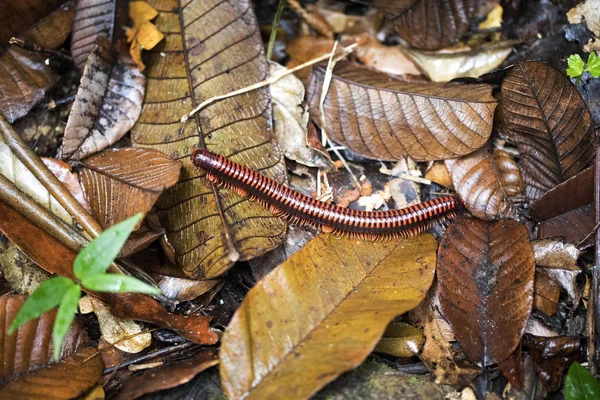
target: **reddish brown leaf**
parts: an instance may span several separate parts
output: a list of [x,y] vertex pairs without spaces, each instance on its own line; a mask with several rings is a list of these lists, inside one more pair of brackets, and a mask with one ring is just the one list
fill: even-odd
[[534,298],[533,306],[545,314],[550,316],[556,313],[558,309],[558,303],[560,295],[560,285],[555,281],[542,269],[541,269],[535,273]]
[[8,327],[25,301],[26,296],[0,296],[0,353],[2,360],[0,364],[0,399],[71,399],[79,396],[97,382],[104,367],[100,357],[89,357],[95,353],[95,349],[88,347],[88,339],[80,324],[75,322],[64,339],[60,363],[54,363],[53,358],[52,331],[56,313],[55,309],[24,325],[11,335],[7,334]]
[[549,219],[542,222],[538,225],[538,239],[553,238],[562,238],[565,242],[578,245],[582,250],[593,245],[593,235],[589,235],[594,231],[596,218],[593,204],[589,204],[584,206]]
[[592,119],[583,99],[565,74],[543,63],[535,61],[518,62],[504,80],[502,86],[502,114],[507,135],[516,143],[520,153],[519,165],[526,184],[525,193],[529,199],[534,200],[560,183],[574,176],[588,164],[594,156]]
[[[441,160],[465,155],[479,149],[490,137],[496,101],[491,95],[491,85],[466,85],[402,81],[378,72],[346,62],[339,62],[334,70],[333,77],[324,103],[325,127],[330,138],[364,157],[385,160],[397,160],[407,155],[418,161]],[[314,68],[307,90],[307,97],[312,117],[318,125],[322,126],[319,105],[325,72],[324,67]]]
[[375,0],[374,5],[383,13],[385,17],[393,22],[399,35],[413,47],[429,50],[436,50],[450,45],[456,42],[467,32],[471,20],[476,13],[479,4],[479,0],[448,0],[444,1],[434,0]]
[[93,210],[94,216],[104,229],[139,212],[148,212],[152,207],[163,190],[176,184],[178,180],[181,167],[181,162],[173,160],[157,150],[129,148],[106,150],[85,160],[81,172],[81,181],[87,198]]
[[88,212],[92,211],[89,204],[84,195],[82,187],[79,181],[77,173],[73,172],[69,164],[59,160],[52,158],[41,157],[43,162],[58,179],[69,191],[73,196]]
[[486,220],[495,220],[516,217],[516,210],[512,203],[515,197],[523,190],[524,186],[516,163],[507,152],[495,149],[492,154],[488,146],[458,159],[445,161],[452,178],[453,185],[468,211],[478,218]]
[[526,227],[515,221],[501,221],[490,223],[479,220],[469,216],[456,219],[447,230],[441,242],[438,257],[438,274],[440,293],[440,300],[445,316],[453,326],[457,340],[470,360],[484,366],[503,361],[513,352],[520,340],[532,307],[534,275],[535,266],[533,252],[529,243]]
[[89,55],[94,48],[98,36],[106,36],[110,41],[113,33],[116,1],[98,0],[77,0],[75,7],[75,15],[73,23],[73,29],[70,46],[74,64],[79,70],[83,71],[84,66]]

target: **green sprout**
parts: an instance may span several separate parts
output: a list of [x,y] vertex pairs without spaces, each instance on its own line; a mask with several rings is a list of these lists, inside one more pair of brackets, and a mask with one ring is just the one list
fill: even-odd
[[63,341],[73,322],[81,295],[82,287],[97,292],[133,292],[157,295],[161,293],[160,289],[151,286],[135,278],[126,275],[106,273],[107,269],[118,255],[130,234],[143,215],[140,213],[107,229],[80,251],[74,262],[73,269],[76,281],[63,277],[54,277],[41,284],[27,299],[12,322],[8,330],[9,335],[15,332],[19,327],[58,306],[58,310],[53,327],[53,344],[55,361],[59,361]]
[[583,73],[587,71],[595,78],[600,78],[600,58],[594,50],[590,54],[587,61],[587,67],[582,58],[577,54],[570,55],[567,61],[568,63],[568,67],[566,71],[567,75],[572,78],[577,78],[578,81],[583,74]]
[[600,398],[600,384],[588,370],[577,362],[574,362],[570,367],[564,385],[564,394],[565,400],[591,400]]

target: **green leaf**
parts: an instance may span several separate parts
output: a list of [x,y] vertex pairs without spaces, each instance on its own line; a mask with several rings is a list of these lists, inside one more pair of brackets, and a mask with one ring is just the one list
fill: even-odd
[[599,78],[600,76],[600,58],[597,54],[596,52],[592,51],[589,56],[587,63],[588,65],[587,69],[594,78]]
[[148,294],[155,294],[157,295],[161,293],[160,289],[151,286],[133,277],[119,274],[101,274],[84,278],[82,281],[83,286],[91,290],[99,292],[136,292]]
[[572,78],[578,77],[582,75],[584,70],[584,62],[582,58],[577,54],[569,55],[568,62],[568,67],[566,71],[567,75]]
[[600,398],[600,382],[597,381],[589,371],[578,363],[574,362],[569,369],[564,386],[564,392],[565,400],[592,400]]
[[79,300],[81,296],[81,287],[78,285],[74,285],[65,292],[59,307],[55,320],[53,331],[53,338],[54,358],[57,363],[60,359],[61,349],[63,340],[70,328],[74,319],[77,309]]
[[7,334],[11,334],[22,325],[50,310],[60,303],[66,291],[75,285],[73,281],[64,277],[55,277],[49,279],[41,284],[27,299],[12,322]]
[[135,226],[142,218],[144,214],[140,213],[109,228],[92,241],[79,253],[74,262],[74,273],[77,278],[81,280],[88,277],[104,273],[117,256]]

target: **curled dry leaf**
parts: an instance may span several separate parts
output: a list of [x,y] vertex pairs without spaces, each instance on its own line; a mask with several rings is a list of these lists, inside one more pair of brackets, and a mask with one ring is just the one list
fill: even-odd
[[79,88],[68,120],[63,141],[63,159],[70,159],[79,160],[112,145],[131,129],[139,117],[144,96],[145,82],[144,76],[130,58],[121,56],[115,62],[109,41],[103,37],[99,37],[95,48],[86,63]]
[[[48,56],[12,46],[5,51],[0,57],[0,111],[6,118],[11,123],[27,114],[44,96],[46,92],[57,80],[57,76],[45,62]],[[28,1],[14,0],[9,2],[18,9],[30,6],[34,10],[33,15],[38,16],[30,22],[34,22],[39,17],[39,22],[18,36],[50,50],[58,48],[70,33],[73,14],[71,6],[65,6],[47,15],[37,13],[46,8],[45,1]],[[13,20],[19,25],[23,19],[20,15]],[[23,29],[26,25],[20,25],[19,29]],[[56,1],[52,1],[47,4],[56,4]]]
[[164,39],[164,34],[158,30],[156,26],[150,22],[153,19],[158,15],[157,11],[145,1],[133,1],[129,3],[129,17],[134,21],[134,26],[126,31],[127,41],[131,42],[130,51],[130,55],[140,70],[144,72],[145,66],[142,60],[141,53],[143,49],[147,50],[151,50],[160,42]]
[[159,151],[150,149],[122,148],[120,149],[109,149],[84,160],[80,178],[87,198],[93,210],[94,215],[103,228],[107,228],[140,212],[147,213],[152,207],[160,195],[165,189],[173,186],[177,183],[182,162],[172,160]]
[[[268,75],[268,65],[264,56],[263,44],[250,1],[191,0],[179,9],[181,2],[174,0],[151,0],[150,4],[159,11],[156,21],[159,30],[171,33],[155,48],[147,52],[147,88],[143,111],[138,122],[132,130],[132,141],[135,147],[144,147],[157,149],[177,160],[188,159],[194,146],[205,147],[281,182],[286,176],[283,155],[272,140],[271,105],[268,87],[209,104],[186,123],[180,121],[182,115],[192,110],[194,106],[216,95],[222,95],[264,80]],[[228,189],[215,187],[204,179],[204,173],[189,165],[184,165],[180,182],[163,194],[157,204],[161,211],[160,217],[169,241],[174,247],[178,263],[189,276],[211,278],[223,273],[237,260],[247,260],[277,247],[285,234],[286,224],[269,211]]]
[[354,53],[362,63],[366,66],[382,72],[393,75],[421,75],[420,71],[406,54],[401,46],[384,46],[375,36],[364,33],[357,38],[359,44]]
[[567,243],[557,240],[543,239],[545,240],[536,240],[531,242],[536,264],[538,266],[549,268],[556,268],[580,271],[580,269],[577,264],[577,261],[582,251],[572,244]]
[[333,77],[323,106],[325,115],[320,115],[319,106],[325,70],[322,66],[314,69],[306,92],[312,117],[318,125],[323,125],[331,139],[368,158],[384,160],[397,160],[407,155],[418,161],[439,160],[461,156],[475,151],[485,143],[491,134],[493,116],[496,105],[489,85],[466,85],[402,81],[378,72],[346,62],[339,62],[333,72]]
[[112,0],[79,0],[75,2],[75,15],[73,23],[73,29],[70,47],[74,65],[82,72],[89,54],[94,50],[96,39],[100,36],[104,36],[111,42],[114,29],[115,8],[116,2]]
[[436,243],[431,235],[426,234],[392,243],[357,242],[351,239],[338,239],[329,235],[320,235],[304,247],[253,287],[234,316],[223,337],[220,353],[222,384],[229,398],[265,399],[270,398],[306,398],[343,372],[360,364],[373,349],[390,320],[416,306],[425,296],[434,276]]
[[529,241],[526,227],[515,221],[486,222],[470,217],[459,217],[448,228],[441,242],[438,257],[438,276],[440,292],[440,302],[445,316],[453,327],[458,341],[469,360],[485,366],[504,361],[513,351],[520,341],[532,307],[535,264],[533,252]]
[[178,301],[190,301],[207,292],[217,285],[221,281],[217,279],[207,280],[193,280],[189,279],[166,276],[158,282],[158,286],[161,290],[164,296],[170,299],[174,299]]
[[594,155],[593,139],[594,135],[591,116],[582,98],[575,87],[563,73],[543,63],[535,61],[518,62],[504,80],[502,86],[502,114],[507,135],[516,142],[520,155],[519,165],[526,184],[525,193],[529,199],[536,200],[544,193],[569,178],[573,177],[591,161]]
[[458,41],[468,30],[471,20],[476,14],[480,2],[476,0],[449,0],[445,1],[431,0],[398,1],[394,0],[375,0],[374,5],[383,13],[385,17],[393,22],[399,35],[412,46],[420,49],[435,50],[448,46]]
[[516,163],[506,151],[496,149],[492,152],[489,147],[485,146],[478,151],[460,158],[446,161],[446,165],[450,173],[454,187],[469,212],[480,219],[489,220],[495,220],[516,217],[516,210],[513,204],[514,199],[525,187]]
[[422,330],[403,322],[392,322],[387,327],[381,339],[377,344],[374,350],[376,352],[387,354],[397,357],[411,357],[416,355],[420,352],[425,340]]
[[82,327],[76,320],[63,340],[60,363],[54,363],[53,358],[52,331],[56,314],[56,309],[46,313],[22,326],[12,335],[7,334],[8,327],[25,301],[25,296],[5,296],[0,297],[0,347],[3,361],[0,365],[0,397],[4,399],[70,399],[79,397],[97,382],[104,368],[100,357],[91,357],[95,352],[95,348],[89,347],[88,339]]

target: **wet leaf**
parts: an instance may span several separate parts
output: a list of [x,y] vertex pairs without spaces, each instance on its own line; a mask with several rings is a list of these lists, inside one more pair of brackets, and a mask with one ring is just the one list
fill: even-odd
[[458,41],[468,30],[471,20],[475,15],[479,6],[479,0],[450,0],[446,1],[426,0],[375,0],[374,5],[383,13],[385,17],[393,22],[398,34],[412,46],[420,49],[435,50],[448,46]]
[[480,219],[489,220],[495,220],[516,217],[516,210],[513,204],[515,198],[525,187],[516,163],[506,151],[496,149],[492,152],[488,146],[461,158],[445,161],[450,173],[454,187],[469,212]]
[[182,162],[174,161],[157,150],[129,148],[120,149],[109,149],[85,159],[81,173],[81,181],[97,221],[105,228],[113,225],[138,213],[148,213],[162,192],[177,183]]
[[360,364],[377,343],[389,321],[395,316],[413,308],[423,299],[433,279],[436,243],[431,235],[427,234],[393,243],[371,243],[322,235],[316,238],[259,282],[249,293],[236,313],[224,334],[220,353],[222,385],[230,398],[264,399],[275,396],[279,398],[306,398],[343,372]]
[[[88,347],[88,339],[80,324],[75,323],[65,337],[61,354],[62,363],[54,363],[52,359],[53,349],[51,337],[56,311],[51,311],[24,325],[12,336],[6,336],[7,322],[12,320],[25,300],[25,296],[1,296],[0,301],[0,332],[3,361],[0,365],[0,397],[10,399],[37,399],[42,398],[69,399],[78,397],[98,381],[103,369],[102,360],[98,357],[89,357],[95,353],[95,349]],[[40,384],[40,382],[52,382],[52,384]]]
[[[13,46],[0,56],[0,103],[0,111],[6,118],[11,123],[27,114],[44,96],[47,90],[56,82],[58,77],[45,62],[48,56],[40,53],[35,53]],[[18,36],[49,49],[57,49],[66,38],[70,32],[73,13],[69,6],[59,9],[46,16],[33,12],[38,18],[43,17],[32,27]],[[36,1],[34,2],[23,2],[24,8],[29,5],[40,10],[45,10],[44,2]],[[15,22],[19,24],[24,20],[20,18],[15,18]],[[27,25],[20,25],[18,29],[24,29]],[[11,0],[11,4],[20,2]],[[50,4],[57,4],[53,0]]]
[[[438,274],[440,293],[440,300],[445,316],[453,327],[458,341],[469,360],[484,366],[504,361],[513,351],[519,343],[532,307],[534,275],[535,266],[533,252],[529,243],[526,227],[515,221],[484,222],[471,217],[459,217],[448,228],[441,242],[438,257]],[[505,312],[510,307],[511,313]]]
[[[264,80],[268,75],[268,65],[264,56],[263,46],[250,1],[227,2],[220,0],[194,0],[187,3],[178,16],[179,2],[175,0],[155,1],[148,2],[160,12],[155,22],[160,31],[171,32],[164,41],[148,52],[147,73],[148,82],[143,112],[132,131],[133,146],[158,149],[177,160],[188,159],[193,146],[206,147],[278,181],[283,181],[286,175],[282,155],[272,140],[271,107],[268,88],[257,90],[214,103],[203,109],[186,123],[180,123],[181,116],[203,101]],[[235,261],[250,259],[278,246],[285,232],[285,224],[267,210],[230,190],[215,188],[204,180],[204,173],[186,164],[178,185],[164,193],[157,205],[160,210],[161,223],[165,228],[169,242],[174,246],[178,263],[189,276],[212,278],[226,271]]]
[[502,86],[502,113],[507,134],[516,142],[520,155],[519,166],[526,184],[525,193],[529,199],[534,200],[560,183],[574,176],[590,162],[594,155],[593,139],[594,135],[591,116],[583,100],[573,85],[564,74],[545,64],[536,61],[518,62],[504,80]]
[[[375,71],[346,62],[339,62],[334,70],[333,78],[324,105],[326,131],[330,138],[364,157],[385,160],[397,160],[407,155],[418,161],[439,160],[461,156],[475,151],[485,143],[491,134],[493,115],[497,103],[491,95],[491,87],[486,85],[465,85],[402,81]],[[314,69],[307,91],[311,114],[316,123],[320,124],[319,104],[325,71],[323,67]]]
[[100,37],[95,48],[86,63],[75,101],[72,107],[63,138],[63,159],[70,159],[79,160],[112,145],[131,129],[139,117],[144,96],[145,80],[144,76],[129,57],[119,57],[115,60],[112,53],[111,46],[107,39]]
[[89,55],[94,49],[98,36],[104,36],[111,42],[114,31],[114,23],[116,2],[111,0],[77,0],[75,3],[75,15],[73,23],[73,29],[70,47],[73,62],[80,71],[83,71],[87,59]]

